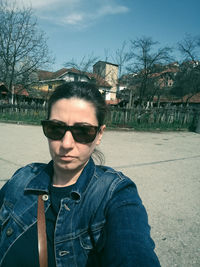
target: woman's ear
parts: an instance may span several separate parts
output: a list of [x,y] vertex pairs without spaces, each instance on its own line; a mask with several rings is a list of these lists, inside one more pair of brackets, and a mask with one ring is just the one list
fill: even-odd
[[103,135],[105,128],[106,130],[106,125],[102,125],[100,128],[100,130],[97,136],[97,140],[96,145],[99,145],[101,143],[101,139]]

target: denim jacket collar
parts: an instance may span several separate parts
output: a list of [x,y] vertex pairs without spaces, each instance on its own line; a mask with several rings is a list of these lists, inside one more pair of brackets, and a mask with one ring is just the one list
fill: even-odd
[[33,177],[26,186],[25,189],[25,191],[41,191],[47,193],[48,193],[49,189],[49,185],[51,181],[51,178],[53,174],[53,161],[50,161],[46,166],[37,173],[37,171],[36,173],[37,167],[33,168],[32,173],[33,171],[34,175]]
[[[49,185],[50,185],[53,174],[53,161],[51,161],[38,173],[34,173],[34,167],[32,171],[34,174],[33,178],[29,181],[25,188],[25,191],[41,191],[45,193],[49,193]],[[81,195],[85,192],[87,188],[89,183],[93,176],[95,171],[95,166],[94,162],[92,158],[90,158],[90,159],[85,167],[82,172],[76,183],[75,183],[70,195],[72,196],[70,197],[76,201],[80,201],[81,197]]]

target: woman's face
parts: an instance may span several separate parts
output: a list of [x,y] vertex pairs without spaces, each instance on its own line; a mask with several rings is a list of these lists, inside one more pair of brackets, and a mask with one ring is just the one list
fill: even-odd
[[[70,131],[66,131],[64,137],[60,140],[54,140],[48,139],[49,144],[49,148],[51,156],[54,162],[54,169],[60,171],[80,172],[83,169],[95,148],[100,143],[105,126],[102,126],[96,137],[93,142],[86,144],[82,144],[75,141]],[[94,126],[98,126],[98,122],[96,116],[95,108],[92,103],[86,101],[81,99],[75,98],[71,98],[69,99],[61,99],[54,103],[52,107],[50,116],[49,120],[54,120],[61,121],[65,123],[70,126],[78,123],[90,125]]]

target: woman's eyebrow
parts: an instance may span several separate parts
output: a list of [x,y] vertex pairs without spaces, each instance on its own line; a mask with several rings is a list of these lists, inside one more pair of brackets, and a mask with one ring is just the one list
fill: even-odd
[[55,119],[51,119],[48,121],[59,122],[63,123],[65,122]]
[[68,124],[62,121],[56,119],[52,119],[51,121],[56,122],[67,125],[68,126],[85,126],[83,125],[88,126],[92,126],[99,127],[96,125],[94,125],[87,122],[76,122],[72,125],[68,125]]
[[77,122],[73,124],[76,125],[81,125],[92,126],[96,126],[94,125],[93,125],[87,122]]

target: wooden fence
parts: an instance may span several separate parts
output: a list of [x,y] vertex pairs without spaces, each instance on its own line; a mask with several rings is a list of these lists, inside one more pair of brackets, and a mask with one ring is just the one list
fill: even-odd
[[107,124],[109,124],[127,127],[145,126],[153,128],[159,126],[176,126],[182,128],[187,127],[191,127],[195,124],[197,120],[200,115],[200,110],[192,108],[178,107],[175,106],[171,107],[158,107],[160,108],[155,107],[146,109],[144,108],[122,109],[118,109],[114,108],[110,109],[109,113],[107,117]]
[[47,111],[46,108],[41,105],[19,105],[3,104],[5,105],[0,105],[0,120],[9,121],[19,121],[32,123],[36,124],[40,123],[41,120],[46,118]]
[[39,111],[37,112],[42,112],[47,109],[46,108],[46,107],[40,104],[9,104],[0,104],[0,113],[25,113]]
[[[200,110],[195,109],[190,107],[178,107],[174,106],[172,107],[155,107],[146,109],[144,108],[138,108],[126,109],[122,108],[110,107],[107,115],[106,122],[107,126],[126,127],[136,127],[145,126],[151,128],[166,126],[174,126],[182,128],[186,127],[190,127],[195,124],[198,119],[200,115]],[[8,119],[12,118],[17,120],[30,119],[30,121],[36,122],[42,119],[46,118],[46,108],[40,105],[35,106],[31,105],[0,105],[0,119]]]

